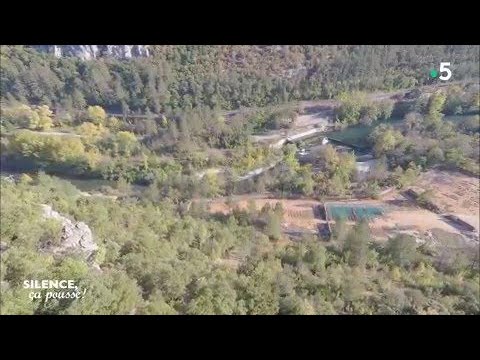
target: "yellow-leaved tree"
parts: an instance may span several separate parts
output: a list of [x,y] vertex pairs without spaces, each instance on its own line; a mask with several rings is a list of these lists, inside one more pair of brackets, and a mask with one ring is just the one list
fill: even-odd
[[108,133],[108,130],[101,124],[96,125],[93,123],[89,122],[85,122],[78,126],[77,129],[77,133],[83,136],[87,139],[88,142],[94,142],[104,136]]
[[107,116],[105,111],[102,107],[98,106],[89,106],[87,109],[87,114],[88,120],[95,124],[104,124]]
[[24,104],[6,108],[3,112],[3,117],[8,121],[16,126],[20,127],[29,128],[33,130],[46,130],[50,129],[53,125],[53,121],[52,119],[53,113],[48,106],[44,105],[33,108]]
[[37,107],[34,111],[36,114],[35,118],[35,122],[30,123],[30,128],[32,128],[38,130],[46,130],[50,129],[53,125],[53,121],[52,119],[53,113],[49,108],[48,106],[44,105]]
[[136,137],[133,133],[126,131],[121,131],[117,133],[116,138],[116,142],[118,146],[118,148],[121,154],[128,156],[138,147],[138,141]]

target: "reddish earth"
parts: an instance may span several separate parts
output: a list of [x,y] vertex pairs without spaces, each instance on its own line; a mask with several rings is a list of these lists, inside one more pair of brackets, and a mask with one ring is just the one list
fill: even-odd
[[444,212],[476,216],[477,221],[480,214],[479,203],[480,179],[457,172],[434,170],[430,170],[421,176],[416,185],[426,190],[430,189],[433,190],[433,194],[434,203]]
[[246,196],[239,197],[235,197],[232,206],[228,206],[226,203],[226,199],[213,200],[210,204],[210,211],[213,212],[229,213],[233,207],[237,206],[241,209],[247,209],[249,201],[254,201],[257,209],[260,210],[264,205],[268,203],[273,207],[279,202],[282,203],[284,210],[284,220],[282,225],[287,228],[301,228],[311,230],[316,230],[318,223],[323,222],[319,219],[315,218],[314,213],[314,208],[322,204],[319,201],[307,199],[286,199],[270,198],[265,195],[256,196],[254,195],[250,197]]
[[421,234],[432,229],[441,229],[450,233],[459,234],[458,230],[441,219],[440,215],[439,215],[424,209],[416,208],[396,210],[386,212],[384,216],[376,219],[370,223],[373,235],[380,238],[386,238],[388,235],[398,231],[416,231]]
[[[384,216],[372,220],[370,224],[374,237],[381,239],[398,232],[417,234],[421,236],[429,234],[434,230],[442,231],[453,236],[459,236],[460,230],[444,220],[442,216],[420,207],[413,201],[406,198],[396,189],[386,193],[378,200],[358,200],[334,201],[338,203],[354,203],[359,202],[382,206],[385,210]],[[432,189],[435,202],[443,212],[453,213],[462,219],[479,228],[479,179],[459,173],[435,170],[431,170],[421,176],[416,185],[426,189]],[[315,210],[318,206],[323,207],[322,202],[311,199],[282,199],[271,197],[267,194],[263,195],[251,195],[235,196],[231,205],[227,205],[227,198],[214,199],[210,203],[210,212],[228,213],[236,206],[242,209],[248,209],[249,200],[254,202],[258,211],[268,202],[273,208],[277,202],[281,202],[285,211],[283,226],[286,232],[302,229],[310,231],[317,231],[318,225],[326,222],[317,216]]]

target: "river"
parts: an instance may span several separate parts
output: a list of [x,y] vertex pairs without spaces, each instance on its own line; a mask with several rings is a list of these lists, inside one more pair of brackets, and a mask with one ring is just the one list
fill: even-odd
[[[382,123],[386,124],[390,124],[395,127],[400,125],[403,122],[403,118],[392,118],[380,121],[375,123],[371,125],[363,125],[361,124],[349,127],[342,130],[327,132],[324,136],[335,139],[339,140],[345,143],[360,147],[368,147],[368,137],[375,127]],[[451,122],[455,124],[459,123],[463,121],[473,115],[454,115],[450,116],[445,116],[442,120]]]

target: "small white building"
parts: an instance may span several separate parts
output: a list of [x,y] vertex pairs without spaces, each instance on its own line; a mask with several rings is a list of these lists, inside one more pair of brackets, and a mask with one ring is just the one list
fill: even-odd
[[373,159],[371,160],[369,160],[361,162],[356,162],[356,166],[357,174],[360,179],[364,179],[368,174],[372,168],[375,164],[376,161]]

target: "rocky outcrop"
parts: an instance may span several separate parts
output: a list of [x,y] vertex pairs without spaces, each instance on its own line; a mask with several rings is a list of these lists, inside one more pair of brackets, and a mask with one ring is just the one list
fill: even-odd
[[0,253],[1,253],[7,250],[8,248],[8,246],[6,242],[1,241],[0,244]]
[[62,225],[62,235],[60,245],[49,245],[44,250],[57,254],[63,254],[76,252],[84,255],[87,260],[90,260],[93,256],[98,247],[94,241],[93,238],[91,229],[84,222],[75,222],[65,217],[53,210],[51,206],[42,204],[43,214],[44,218],[55,219],[60,221]]
[[102,57],[112,57],[120,59],[128,59],[134,57],[146,57],[150,56],[150,50],[148,45],[38,45],[33,47],[39,51],[50,53],[57,57],[68,57],[70,56],[77,57],[83,60],[87,60],[96,59]]

